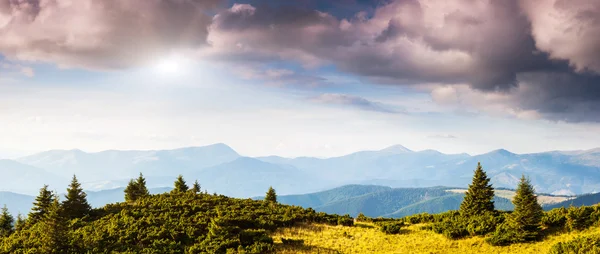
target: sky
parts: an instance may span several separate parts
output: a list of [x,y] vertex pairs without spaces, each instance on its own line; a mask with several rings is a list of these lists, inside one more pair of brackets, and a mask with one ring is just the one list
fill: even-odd
[[270,1],[260,0],[0,0],[0,158],[12,158],[51,149],[80,149],[91,152],[113,149],[164,149],[225,143],[243,155],[254,156],[278,155],[291,157],[304,156],[331,157],[362,150],[376,150],[397,144],[416,150],[433,149],[448,153],[478,154],[501,148],[517,153],[588,149],[600,146],[600,0],[447,0],[329,0]]

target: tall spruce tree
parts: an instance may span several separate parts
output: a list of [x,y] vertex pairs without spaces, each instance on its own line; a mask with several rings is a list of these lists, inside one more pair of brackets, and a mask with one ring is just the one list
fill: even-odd
[[67,190],[67,194],[65,195],[65,199],[62,204],[65,215],[67,219],[81,218],[89,214],[91,207],[88,202],[86,198],[86,194],[83,190],[75,175],[74,174],[71,184]]
[[139,197],[145,197],[150,195],[149,190],[148,190],[146,185],[146,181],[142,173],[140,172],[139,176],[136,181],[137,188],[137,192]]
[[40,222],[42,223],[41,228],[42,235],[40,237],[42,245],[40,249],[44,253],[58,254],[69,253],[69,239],[67,219],[63,215],[62,208],[57,198],[54,199],[47,212]]
[[14,231],[14,220],[13,216],[9,213],[7,208],[5,204],[4,207],[0,210],[2,211],[0,215],[0,237],[5,237],[11,235]]
[[471,216],[480,215],[485,213],[494,211],[494,190],[491,184],[490,185],[490,180],[487,176],[479,161],[473,177],[472,184],[470,184],[463,201],[460,206],[460,214],[463,216]]
[[197,180],[196,179],[193,185],[192,190],[192,191],[197,194],[201,192],[200,184],[199,184]]
[[40,193],[36,198],[29,216],[29,220],[32,224],[37,222],[44,217],[50,207],[56,198],[52,192],[48,190],[48,185],[44,185],[44,187],[40,189]]
[[174,187],[173,192],[176,193],[183,193],[187,191],[188,191],[189,188],[186,183],[182,175],[179,175],[174,183]]
[[277,203],[277,197],[274,187],[273,189],[271,185],[268,190],[265,197],[265,201],[273,203]]
[[541,221],[543,214],[542,206],[538,203],[533,186],[531,185],[530,180],[523,175],[521,178],[517,188],[515,196],[513,199],[514,209],[509,218],[509,224],[512,229],[516,231],[517,241],[520,242],[532,241],[537,239],[541,231]]

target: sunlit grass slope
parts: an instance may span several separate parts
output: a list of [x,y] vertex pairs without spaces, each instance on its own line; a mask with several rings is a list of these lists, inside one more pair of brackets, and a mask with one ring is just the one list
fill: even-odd
[[[534,243],[518,244],[502,247],[495,247],[486,243],[482,237],[476,237],[459,240],[449,240],[442,235],[426,230],[419,229],[424,225],[412,225],[404,229],[403,234],[393,235],[388,235],[382,232],[374,225],[363,223],[358,223],[353,227],[318,225],[303,225],[298,227],[281,229],[273,234],[277,249],[277,253],[458,253],[462,254],[477,253],[529,253],[546,254],[555,243],[570,240],[578,236],[584,236],[600,233],[599,227],[593,227],[585,231],[566,233],[557,233],[547,237],[544,241]],[[281,238],[292,239],[304,239],[304,245],[284,245]]]

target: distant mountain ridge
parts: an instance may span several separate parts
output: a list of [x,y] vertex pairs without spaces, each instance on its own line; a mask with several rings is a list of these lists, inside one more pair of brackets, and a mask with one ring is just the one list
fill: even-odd
[[528,154],[517,154],[501,149],[478,155],[460,154],[446,154],[433,150],[414,151],[403,146],[397,145],[376,151],[361,151],[343,156],[328,158],[316,158],[308,157],[288,158],[273,156],[252,158],[242,156],[225,144],[216,144],[207,146],[182,148],[170,150],[132,151],[111,150],[94,153],[89,153],[79,150],[53,150],[24,157],[15,161],[5,160],[0,162],[0,169],[13,177],[0,179],[0,190],[31,194],[36,192],[45,182],[53,188],[64,188],[74,173],[87,190],[111,189],[125,186],[128,180],[141,172],[147,177],[149,187],[171,186],[175,177],[181,173],[190,183],[196,179],[210,191],[238,197],[250,197],[263,194],[268,186],[273,186],[281,194],[308,193],[350,184],[370,184],[409,188],[439,186],[467,187],[477,162],[481,162],[495,187],[515,188],[517,180],[524,174],[530,177],[537,191],[547,193],[573,195],[600,191],[600,149],[576,151],[557,151]]

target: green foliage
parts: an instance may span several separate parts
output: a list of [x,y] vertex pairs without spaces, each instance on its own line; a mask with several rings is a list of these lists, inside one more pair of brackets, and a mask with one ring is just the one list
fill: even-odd
[[532,241],[538,239],[541,228],[541,222],[543,214],[542,208],[539,204],[532,185],[530,184],[530,180],[524,177],[523,175],[517,188],[515,197],[512,199],[515,206],[514,210],[509,218],[509,221],[511,225],[517,232],[519,236],[518,242],[523,242]]
[[470,184],[463,201],[460,207],[460,211],[461,215],[465,216],[480,215],[485,213],[494,211],[494,204],[493,200],[494,196],[494,190],[491,184],[490,185],[490,180],[487,176],[480,163],[478,163],[477,167],[474,173],[472,184]]
[[356,216],[356,220],[360,222],[364,222],[368,221],[368,219],[363,213],[359,213],[357,217]]
[[569,230],[582,230],[591,226],[597,223],[600,219],[600,206],[594,206],[570,207],[566,215],[566,225]]
[[498,225],[499,225],[505,221],[504,215],[494,212],[488,212],[483,214],[467,217],[452,215],[454,216],[449,215],[441,221],[433,224],[432,229],[434,232],[442,234],[450,239],[458,239],[470,236],[483,236],[495,231]]
[[408,225],[401,221],[399,222],[392,222],[382,223],[380,226],[381,231],[387,234],[397,234],[401,233],[401,229],[406,226]]
[[283,227],[291,227],[300,223],[322,223],[330,225],[352,225],[353,220],[349,215],[341,216],[322,213],[296,206],[290,206],[247,199],[238,199],[217,195],[177,195],[167,193],[140,197],[134,202],[110,204],[100,209],[93,209],[88,217],[72,219],[66,218],[58,201],[53,201],[44,216],[39,222],[17,231],[8,237],[0,239],[0,253],[180,253],[265,253],[274,252],[273,239],[268,236],[270,232]]
[[52,204],[56,199],[55,195],[50,191],[48,189],[48,185],[44,185],[40,190],[39,194],[36,198],[31,211],[28,221],[32,223],[35,223],[42,219],[48,211]]
[[66,199],[63,201],[62,205],[64,209],[66,218],[68,219],[81,218],[89,214],[91,207],[88,202],[86,198],[86,194],[83,190],[75,175],[74,174],[72,181],[67,190],[67,194],[65,196]]
[[543,227],[550,228],[563,228],[565,225],[567,220],[567,216],[568,210],[563,207],[559,207],[561,208],[556,208],[544,213],[544,214],[541,221]]
[[174,189],[171,191],[174,193],[183,193],[187,192],[189,188],[186,183],[182,175],[179,175],[174,183]]
[[26,223],[26,219],[19,213],[17,216],[16,220],[14,224],[14,227],[16,231],[20,230],[24,228]]
[[125,193],[125,201],[129,202],[133,202],[139,199],[139,198],[146,197],[150,195],[148,190],[146,186],[146,181],[142,174],[141,172],[136,180],[131,179],[124,191]]
[[594,235],[590,236],[586,236],[578,237],[572,240],[564,242],[560,242],[554,245],[550,250],[549,254],[587,254],[600,253],[600,235]]
[[275,190],[271,187],[270,186],[267,192],[265,197],[265,201],[273,203],[277,203],[277,196]]
[[282,243],[285,245],[300,246],[304,244],[304,240],[300,239],[299,239],[281,238]]
[[0,210],[2,211],[0,215],[0,237],[6,237],[10,235],[14,232],[14,219],[10,213],[9,213],[7,208],[5,204],[4,207]]
[[347,213],[346,215],[337,217],[337,225],[346,226],[352,226],[354,225],[354,221]]

